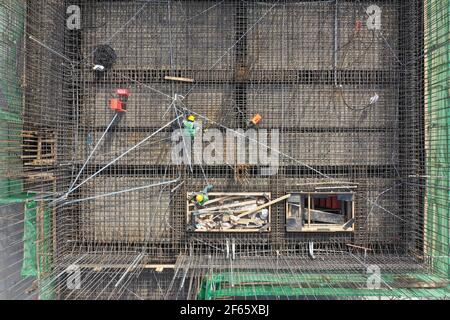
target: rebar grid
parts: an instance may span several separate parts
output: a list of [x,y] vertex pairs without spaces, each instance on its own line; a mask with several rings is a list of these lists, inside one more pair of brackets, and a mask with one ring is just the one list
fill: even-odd
[[[42,212],[35,217],[40,297],[68,299],[151,299],[196,298],[206,278],[236,269],[232,282],[251,273],[269,273],[280,280],[273,292],[287,296],[282,280],[286,273],[337,271],[364,274],[368,265],[378,265],[384,272],[400,276],[408,271],[444,276],[449,264],[444,244],[448,237],[445,219],[446,195],[435,188],[448,190],[437,167],[448,166],[433,143],[446,140],[445,133],[432,130],[432,124],[449,113],[426,110],[425,89],[442,84],[438,78],[428,78],[424,60],[429,52],[442,55],[439,48],[425,48],[427,30],[441,27],[439,20],[423,24],[425,6],[419,1],[292,1],[288,0],[262,1],[225,0],[221,1],[12,1],[20,6],[7,8],[11,17],[24,13],[25,29],[14,45],[23,49],[24,73],[7,80],[11,85],[21,81],[15,104],[23,123],[8,120],[8,155],[0,168],[2,176],[12,180],[2,188],[7,196],[15,195],[14,186],[27,193],[27,203],[34,201],[42,208],[8,208],[6,228],[28,222],[27,212]],[[315,192],[322,187],[338,192],[349,191],[348,186],[355,186],[355,228],[353,232],[286,232],[286,203],[279,203],[271,207],[271,229],[269,233],[195,233],[187,231],[186,194],[202,190],[210,182],[218,192],[269,192],[273,199],[295,192]],[[189,164],[176,164],[172,158],[172,132],[187,114],[195,114],[202,127],[204,136],[216,129],[222,132],[241,133],[256,112],[264,117],[258,129],[267,129],[271,136],[264,142],[249,140],[242,152],[252,153],[265,146],[280,159],[275,175],[263,176],[259,164],[245,164],[245,175],[237,174],[236,160],[198,164],[192,157]],[[31,166],[24,165],[25,159],[37,160],[20,145],[31,138],[23,132],[43,138],[53,137],[56,155],[51,163],[35,161]],[[118,56],[112,68],[102,73],[93,71],[94,57],[99,45],[109,45]],[[111,122],[115,114],[108,106],[116,88],[127,88],[131,92],[126,111]],[[19,227],[4,238],[17,267],[23,261]],[[72,291],[66,285],[70,275],[65,270],[75,264],[82,272],[82,290]],[[80,6],[81,30],[66,29],[68,5]],[[381,8],[381,29],[368,28],[366,8],[374,3]],[[167,80],[167,76],[192,79],[194,83]],[[275,131],[279,133],[279,146],[270,145]],[[358,280],[352,286],[361,289],[366,285]],[[432,153],[435,161],[426,163],[426,155]],[[314,245],[315,260],[311,260],[310,243]],[[433,94],[427,105],[440,101]],[[145,139],[149,139],[130,153],[129,150]],[[416,296],[405,288],[403,296]],[[234,258],[229,258],[232,242]],[[3,271],[10,278],[7,265]]]

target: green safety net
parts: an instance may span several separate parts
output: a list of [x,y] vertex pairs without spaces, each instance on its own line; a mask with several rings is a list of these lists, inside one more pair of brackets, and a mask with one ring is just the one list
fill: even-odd
[[450,8],[448,0],[438,0],[436,1],[427,1],[425,27],[427,32],[426,36],[427,56],[426,63],[427,83],[426,100],[428,108],[426,112],[427,120],[427,173],[428,177],[427,188],[426,223],[425,228],[428,252],[425,253],[430,256],[435,272],[444,275],[450,280],[450,256],[450,239],[449,235],[450,229],[450,167],[449,163],[450,157],[450,73],[449,69],[450,61]]
[[[41,300],[54,300],[53,279],[51,276],[52,266],[52,259],[53,255],[52,246],[52,210],[45,204],[43,215],[42,226],[38,226],[38,239],[42,239],[40,243],[38,255],[39,259],[38,267],[39,279],[39,296]],[[42,231],[42,235],[40,234]]]
[[21,273],[23,277],[37,277],[37,266],[36,243],[37,239],[36,220],[36,208],[37,206],[35,201],[28,201],[25,206],[24,223],[23,246],[23,258],[22,269]]
[[54,279],[51,277],[47,277],[40,280],[39,285],[39,299],[42,300],[54,300],[55,298],[54,283]]
[[[36,277],[40,279],[40,287],[50,288],[45,284],[46,278],[51,272],[52,250],[52,239],[51,235],[52,225],[51,209],[45,203],[41,203],[33,200],[36,196],[33,192],[28,194],[22,194],[15,196],[11,196],[7,198],[0,198],[0,205],[16,203],[25,203],[24,208],[24,219],[23,244],[23,259],[21,273],[22,277]],[[42,296],[51,296],[51,290],[42,290]],[[41,220],[38,222],[37,216],[40,210],[43,210]],[[42,209],[39,209],[39,204],[41,204]]]
[[43,275],[49,274],[51,270],[52,246],[52,236],[51,232],[52,228],[51,213],[53,211],[46,206],[44,207],[42,225],[38,231],[39,239],[43,239],[40,242],[40,246],[38,254],[39,254],[39,273]]
[[[51,235],[52,225],[51,209],[44,203],[37,202],[33,200],[28,200],[25,205],[24,224],[23,247],[23,260],[21,273],[23,277],[37,277],[39,281],[39,285],[40,299],[45,300],[52,299],[53,293],[50,278],[52,267],[52,239]],[[37,219],[40,214],[42,219]]]
[[0,198],[5,198],[21,194],[23,189],[21,180],[13,177],[19,176],[22,170],[22,161],[20,156],[22,152],[21,146],[22,142],[20,138],[23,124],[22,114],[23,108],[23,96],[21,86],[20,71],[19,67],[23,62],[20,54],[23,43],[25,10],[23,1],[17,0],[11,0],[11,4],[15,9],[13,12],[5,6],[0,5],[0,21],[4,21],[5,23],[0,24],[0,139]]
[[[51,255],[52,245],[51,230],[52,226],[51,215],[51,209],[44,203],[33,200],[28,200],[25,205],[23,242],[24,246],[24,259],[22,271],[22,276],[36,276],[39,274],[48,274],[51,270]],[[42,215],[39,221],[38,219],[38,214]],[[37,259],[39,256],[39,262]]]
[[203,300],[245,298],[258,299],[265,297],[278,298],[322,297],[358,297],[367,296],[388,298],[389,297],[443,298],[448,297],[450,293],[447,280],[428,274],[416,274],[412,273],[402,274],[381,274],[379,289],[371,289],[368,285],[368,274],[354,274],[348,273],[332,274],[307,273],[303,274],[289,273],[267,273],[242,271],[215,274],[205,277],[197,298]]
[[[24,203],[23,261],[20,274],[24,277],[36,277],[39,281],[40,299],[53,299],[51,284],[45,285],[51,272],[52,245],[51,230],[51,212],[45,204],[34,201],[35,194],[23,192],[23,181],[17,177],[22,176],[23,169],[22,154],[22,140],[21,135],[23,128],[23,94],[21,86],[21,66],[23,62],[22,52],[24,35],[24,24],[26,11],[25,2],[21,0],[11,0],[7,7],[0,4],[0,21],[6,22],[0,25],[0,170],[0,205],[6,205],[16,203]],[[13,12],[10,8],[14,8]]]

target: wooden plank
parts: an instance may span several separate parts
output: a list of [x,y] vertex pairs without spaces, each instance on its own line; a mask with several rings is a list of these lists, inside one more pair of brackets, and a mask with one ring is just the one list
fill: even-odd
[[[259,230],[264,228],[266,226],[264,226],[258,229],[253,228],[243,229],[220,229],[200,230],[196,230],[193,232],[204,233],[210,233],[208,232],[215,233],[225,232],[228,233],[252,233],[259,232]],[[270,226],[267,230],[265,229],[260,232],[270,232]]]
[[277,203],[289,198],[291,195],[292,194],[287,194],[289,195],[286,195],[271,201],[265,204],[253,209],[243,213],[237,216],[240,218],[247,215],[254,213],[271,206]]
[[311,196],[312,195],[308,194],[308,227],[312,226],[311,225],[311,218],[310,220],[311,214]]
[[183,82],[194,83],[195,81],[195,80],[191,78],[180,77],[166,76],[165,76],[164,80],[177,81]]
[[[424,193],[424,203],[423,207],[424,215],[423,220],[424,222],[422,244],[423,251],[425,256],[428,256],[430,250],[427,239],[429,239],[430,235],[431,226],[429,226],[428,212],[429,200],[429,193],[428,187]],[[424,142],[425,159],[429,159],[430,155],[430,130],[429,123],[430,125],[429,112],[429,99],[425,98],[424,101],[424,108],[423,110],[425,127],[424,134]],[[428,8],[428,0],[424,0],[423,8],[427,8],[423,11],[424,16],[423,20],[424,30],[424,61],[428,62],[430,58],[428,49],[429,39]],[[429,70],[429,64],[424,62],[424,77],[423,81],[425,85],[424,86],[424,96],[429,98],[429,80],[428,76]]]
[[260,197],[269,195],[269,193],[259,192],[211,192],[207,194],[210,196],[262,196]]
[[247,206],[252,204],[256,204],[256,200],[252,200],[250,201],[242,202],[229,204],[225,205],[208,208],[198,210],[193,213],[200,213],[200,214],[204,213],[208,213],[212,211],[226,209],[232,208],[241,207]]
[[[303,192],[293,193],[293,195],[297,195],[297,194],[306,196],[307,195],[331,195],[354,195],[355,193],[356,192],[348,191],[313,191],[311,192]],[[310,184],[313,185],[317,183],[315,183]],[[304,184],[300,184],[298,185],[302,185]]]
[[[251,223],[257,224],[258,220],[254,219],[240,219],[237,221],[233,223],[241,225],[247,225]],[[262,222],[261,219],[260,221]]]
[[355,245],[351,244],[346,244],[346,246],[347,246],[359,249],[373,251],[373,249],[365,247]]
[[304,226],[302,230],[302,232],[353,232],[353,228],[345,229],[342,226],[330,224],[328,226],[327,224],[321,225],[316,225],[312,224],[311,226]]
[[346,221],[345,222],[345,217],[343,215],[326,212],[325,211],[315,210],[311,209],[310,211],[311,215],[310,218],[312,221],[328,223],[340,224],[344,224]]

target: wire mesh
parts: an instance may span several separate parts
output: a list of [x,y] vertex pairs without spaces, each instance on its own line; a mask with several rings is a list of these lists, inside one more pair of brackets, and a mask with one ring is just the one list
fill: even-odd
[[[1,63],[2,143],[0,173],[2,258],[1,277],[5,298],[75,299],[143,299],[208,298],[200,294],[203,287],[217,281],[216,276],[240,285],[241,290],[218,292],[213,298],[262,298],[268,296],[329,298],[366,296],[365,282],[361,280],[369,265],[377,265],[388,276],[382,290],[371,297],[421,297],[413,289],[425,284],[431,298],[443,297],[441,278],[448,282],[448,105],[445,54],[442,30],[450,17],[440,1],[296,1],[286,0],[264,1],[225,0],[219,1],[31,1],[9,0],[0,6]],[[269,233],[194,233],[187,226],[187,194],[200,191],[208,184],[214,184],[214,192],[267,192],[274,199],[293,192],[355,192],[355,219],[353,232],[287,232],[285,202],[271,206],[271,228]],[[204,148],[181,163],[174,161],[174,131],[189,113],[195,116],[202,129],[195,141]],[[321,282],[329,290],[323,295],[309,272],[354,273],[356,278],[338,278],[337,283]],[[130,90],[126,111],[116,117],[109,104],[119,87]],[[117,58],[103,73],[92,70],[102,46],[109,46]],[[269,176],[262,170],[273,163],[253,163],[265,153],[276,162],[275,171]],[[81,28],[67,28],[69,13],[80,12]],[[226,133],[236,138],[246,135],[241,149],[234,149]],[[248,123],[256,113],[262,115],[262,122],[251,131]],[[375,9],[380,8],[380,28],[369,23]],[[262,285],[251,282],[255,274],[269,275]],[[72,284],[79,271],[81,285],[73,290]],[[286,286],[285,279],[298,281],[297,286]],[[426,65],[430,58],[442,63]],[[238,155],[246,155],[242,164]]]

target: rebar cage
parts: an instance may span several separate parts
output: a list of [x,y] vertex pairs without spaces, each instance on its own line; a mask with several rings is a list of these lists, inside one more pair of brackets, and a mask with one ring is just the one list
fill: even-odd
[[[309,1],[249,1],[241,0],[203,1],[5,0],[0,6],[0,91],[1,115],[0,188],[1,240],[0,292],[7,298],[76,299],[126,299],[323,298],[413,298],[448,298],[449,258],[449,154],[448,39],[449,10],[444,1],[355,0]],[[289,232],[286,228],[286,205],[282,201],[271,206],[270,232],[238,233],[197,233],[189,231],[186,218],[186,195],[203,189],[209,183],[218,193],[269,192],[273,200],[291,193],[354,192],[355,213],[352,232]],[[174,133],[188,113],[196,116],[201,129],[204,160],[196,154],[174,161]],[[231,148],[227,139],[213,150],[207,148],[220,135],[248,133],[249,118],[260,113],[263,119],[240,151]],[[125,113],[115,113],[108,105],[118,87],[130,90]],[[277,162],[269,174],[265,164],[237,161],[240,152],[251,158],[268,152]],[[106,49],[113,64],[104,71],[92,70]],[[380,271],[378,288],[369,287],[367,273]],[[217,156],[221,147],[226,156]]]

